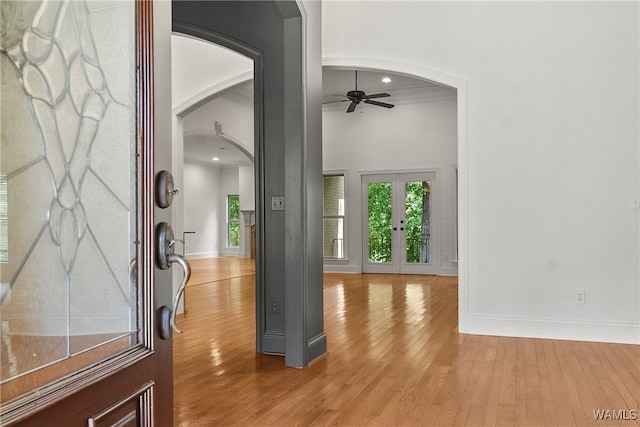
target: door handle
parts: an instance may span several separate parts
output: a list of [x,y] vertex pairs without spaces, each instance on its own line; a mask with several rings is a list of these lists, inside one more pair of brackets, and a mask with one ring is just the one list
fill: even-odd
[[159,325],[161,338],[165,340],[171,338],[171,330],[181,333],[183,332],[177,325],[175,321],[176,314],[180,300],[183,296],[186,285],[191,275],[191,268],[189,262],[181,255],[174,253],[174,246],[177,240],[174,240],[173,231],[170,225],[166,221],[157,225],[156,238],[157,248],[156,248],[158,268],[165,270],[169,269],[172,264],[178,264],[184,269],[184,278],[174,297],[172,307],[163,306],[160,310],[159,317],[160,323]]
[[181,334],[182,330],[177,326],[175,322],[175,318],[178,307],[180,300],[183,296],[186,284],[190,278],[191,274],[191,269],[190,265],[186,259],[182,256],[177,254],[168,255],[167,259],[170,264],[177,263],[183,268],[184,272],[184,277],[182,282],[174,298],[171,318],[170,319],[170,325],[172,329]]

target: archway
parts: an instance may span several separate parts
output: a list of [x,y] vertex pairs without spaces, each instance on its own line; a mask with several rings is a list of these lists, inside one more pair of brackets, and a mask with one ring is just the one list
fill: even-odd
[[468,126],[467,119],[468,97],[467,82],[463,79],[439,71],[404,63],[372,58],[328,57],[324,57],[322,62],[324,67],[378,71],[384,71],[438,83],[455,89],[457,93],[457,140],[458,172],[457,179],[458,201],[457,207],[458,223],[457,227],[458,255],[458,326],[459,332],[466,332],[468,328],[469,313],[468,308],[469,280],[469,246],[468,242],[469,214],[468,197],[469,193],[468,170]]

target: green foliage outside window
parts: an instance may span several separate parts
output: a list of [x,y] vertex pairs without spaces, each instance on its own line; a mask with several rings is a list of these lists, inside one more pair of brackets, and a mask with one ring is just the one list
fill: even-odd
[[[406,263],[430,263],[430,182],[426,181],[419,182],[405,182],[405,222],[404,226],[406,230]],[[368,185],[368,222],[369,262],[392,262],[392,184],[388,182],[372,183]]]
[[227,206],[228,240],[228,247],[239,247],[239,221],[240,217],[239,200],[239,195],[228,195]]
[[392,262],[392,215],[391,208],[392,204],[391,195],[391,183],[372,183],[368,185],[368,227],[369,249],[369,261],[374,262]]
[[406,198],[405,202],[406,216],[406,262],[411,263],[426,263],[430,262],[430,184],[427,180],[423,182],[406,182],[405,189]]

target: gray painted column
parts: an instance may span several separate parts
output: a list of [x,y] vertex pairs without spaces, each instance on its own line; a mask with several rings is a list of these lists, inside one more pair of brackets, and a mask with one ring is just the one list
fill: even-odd
[[[173,0],[173,30],[205,39],[235,50],[254,59],[255,93],[256,232],[256,347],[259,352],[285,355],[286,366],[302,367],[326,351],[326,338],[323,330],[321,181],[322,177],[321,134],[321,63],[320,2],[305,2],[302,16],[297,3],[293,1],[270,2],[179,1]],[[285,196],[285,211],[270,209],[273,196]],[[278,310],[274,310],[273,301],[278,301]]]
[[294,66],[285,66],[285,191],[287,195],[285,246],[287,264],[285,283],[287,313],[286,322],[286,365],[299,367],[306,366],[310,361],[326,352],[326,338],[323,327],[322,261],[322,177],[321,94],[322,90],[321,37],[321,1],[307,1],[299,4],[301,13],[284,20],[285,64],[302,64],[302,73]]

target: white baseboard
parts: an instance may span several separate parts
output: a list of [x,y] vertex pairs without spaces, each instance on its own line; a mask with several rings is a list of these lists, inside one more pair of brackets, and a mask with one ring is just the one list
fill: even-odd
[[241,251],[240,253],[239,249],[226,249],[219,252],[220,255],[218,256],[235,256],[237,257],[241,255]]
[[439,272],[438,275],[445,276],[457,276],[458,274],[458,268],[456,267],[441,267]]
[[[190,253],[186,254],[186,258],[188,259],[207,258],[213,257],[234,256],[242,257],[242,253],[239,250],[233,249],[228,250],[208,252]],[[246,257],[248,258],[250,256],[250,255]]]
[[323,264],[323,273],[360,273],[358,266],[349,264]]
[[[357,265],[349,264],[329,264],[325,263],[323,266],[323,273],[361,273]],[[457,276],[458,272],[457,268],[453,267],[440,268],[441,269],[438,275],[445,276]]]
[[206,258],[213,257],[217,257],[221,256],[219,252],[215,251],[216,252],[210,252],[190,253],[189,253],[184,256],[188,259]]
[[550,339],[563,340],[604,342],[630,344],[640,344],[640,323],[634,322],[598,322],[578,320],[535,318],[512,316],[498,317],[500,316],[470,315],[465,323],[469,330],[459,332],[469,334]]

